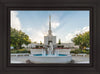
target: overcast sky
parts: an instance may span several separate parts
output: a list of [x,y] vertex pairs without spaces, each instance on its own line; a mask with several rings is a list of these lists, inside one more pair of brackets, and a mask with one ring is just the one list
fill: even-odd
[[12,28],[14,28],[18,30],[21,30],[26,33],[33,42],[36,41],[36,42],[40,42],[40,41],[44,42],[44,36],[46,36],[48,32],[49,26],[49,15],[51,15],[51,23],[53,35],[56,36],[57,40],[57,43],[60,38],[61,40],[61,42],[71,43],[71,39],[74,37],[75,37],[76,34],[83,33],[87,31],[89,31],[89,11],[11,11],[11,23],[10,23]]

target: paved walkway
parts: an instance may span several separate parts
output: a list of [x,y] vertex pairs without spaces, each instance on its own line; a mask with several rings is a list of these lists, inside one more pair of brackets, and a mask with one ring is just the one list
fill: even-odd
[[89,63],[89,56],[72,56],[72,58],[75,62],[76,63]]
[[[18,57],[14,56],[11,56],[11,63],[26,63],[26,60],[28,60],[29,56],[16,56]],[[75,63],[89,63],[89,56],[72,56],[72,61],[73,59]]]

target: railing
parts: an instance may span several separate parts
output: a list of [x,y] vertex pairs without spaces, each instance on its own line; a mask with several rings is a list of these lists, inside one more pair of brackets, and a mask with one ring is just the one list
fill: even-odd
[[11,56],[29,56],[31,54],[27,53],[11,53]]

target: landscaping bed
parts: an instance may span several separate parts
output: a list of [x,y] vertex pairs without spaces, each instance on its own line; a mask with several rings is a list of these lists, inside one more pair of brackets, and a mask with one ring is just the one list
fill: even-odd
[[80,53],[89,54],[89,50],[83,49],[85,50],[77,49],[75,50],[70,51],[70,53],[79,54]]
[[30,53],[30,51],[25,49],[15,49],[11,50],[11,53]]

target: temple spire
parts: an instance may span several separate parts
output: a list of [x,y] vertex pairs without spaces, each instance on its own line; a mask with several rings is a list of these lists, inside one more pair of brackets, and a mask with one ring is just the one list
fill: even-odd
[[49,16],[49,30],[51,30],[51,16]]
[[49,16],[49,29],[48,34],[51,35],[52,35],[51,26],[51,16]]

